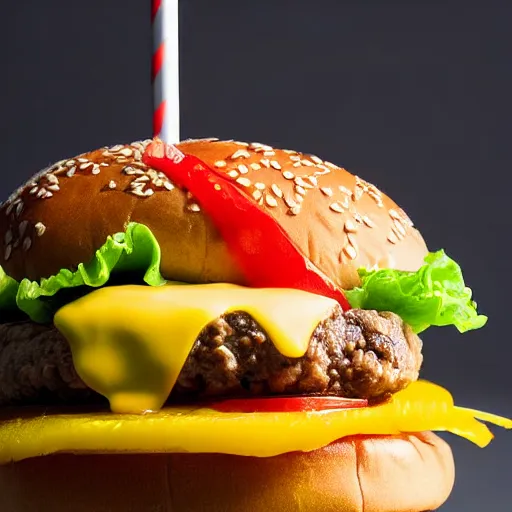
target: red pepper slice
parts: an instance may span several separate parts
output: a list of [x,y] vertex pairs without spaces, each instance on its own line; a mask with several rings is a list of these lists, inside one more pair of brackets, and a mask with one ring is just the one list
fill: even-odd
[[335,299],[345,311],[351,308],[349,303],[341,290],[319,269],[301,253],[278,223],[255,203],[253,199],[240,189],[224,175],[192,155],[185,155],[174,146],[165,143],[156,138],[147,148],[143,156],[143,161],[148,165],[164,173],[174,184],[190,191],[200,205],[202,209],[211,219],[239,264],[248,285],[253,287],[294,288]]
[[342,409],[364,408],[368,406],[368,401],[365,399],[353,399],[331,396],[299,396],[295,397],[277,397],[261,398],[239,399],[230,399],[209,404],[208,407],[220,412],[236,412],[245,413],[268,412],[296,412],[319,411]]

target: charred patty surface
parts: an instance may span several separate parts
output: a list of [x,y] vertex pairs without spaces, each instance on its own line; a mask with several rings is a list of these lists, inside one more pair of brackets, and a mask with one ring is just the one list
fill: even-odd
[[[288,358],[279,353],[262,328],[247,313],[237,312],[224,315],[207,326],[197,339],[172,392],[171,399],[192,399],[215,396],[238,396],[288,394],[330,394],[349,397],[376,398],[398,391],[417,378],[422,361],[422,342],[401,319],[393,313],[354,309],[344,313],[336,307],[330,316],[318,325],[311,339],[307,353],[302,358]],[[74,369],[70,350],[66,341],[56,328],[24,322],[0,325],[0,404],[30,403],[87,402],[101,399],[86,387]]]

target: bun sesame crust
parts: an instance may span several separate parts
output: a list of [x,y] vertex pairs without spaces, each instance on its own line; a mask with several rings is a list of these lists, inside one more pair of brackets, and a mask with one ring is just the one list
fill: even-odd
[[[108,236],[124,230],[129,222],[138,222],[150,227],[162,249],[162,273],[166,278],[188,282],[227,282],[245,284],[242,275],[217,231],[190,194],[177,188],[160,172],[142,163],[142,154],[151,140],[97,150],[56,164],[36,175],[10,197],[0,208],[0,264],[8,274],[18,280],[26,277],[35,280],[55,274],[62,268],[75,269],[78,263],[89,261]],[[402,209],[374,186],[342,169],[315,156],[288,150],[277,150],[263,144],[203,139],[184,141],[178,145],[180,150],[197,157],[216,170],[223,172],[248,194],[281,225],[305,256],[342,288],[349,289],[359,283],[357,269],[361,267],[395,268],[414,271],[422,265],[427,248],[421,236]]]

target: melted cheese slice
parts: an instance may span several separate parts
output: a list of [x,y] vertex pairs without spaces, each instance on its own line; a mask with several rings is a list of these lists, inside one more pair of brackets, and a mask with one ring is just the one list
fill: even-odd
[[449,392],[438,386],[424,381],[418,381],[393,396],[389,402],[373,407],[322,412],[294,413],[221,413],[207,408],[189,407],[165,408],[157,412],[144,415],[116,414],[108,412],[53,412],[49,410],[33,410],[20,415],[20,410],[2,411],[0,418],[0,464],[55,453],[163,453],[168,452],[223,453],[247,456],[268,457],[288,452],[315,450],[343,437],[361,434],[394,434],[432,430],[437,431],[448,431],[463,437],[482,447],[486,446],[493,436],[487,427],[476,418],[511,429],[512,421],[489,414],[456,407]]
[[108,398],[112,411],[122,413],[139,413],[159,409],[167,399],[198,336],[206,325],[227,312],[244,311],[251,315],[265,330],[279,352],[288,357],[300,357],[305,354],[314,331],[320,322],[326,318],[337,304],[334,300],[299,290],[283,289],[252,289],[229,284],[195,285],[172,283],[163,287],[131,286],[106,287],[95,291],[61,308],[54,317],[54,323],[67,339],[71,347],[75,368],[82,379],[89,387]]

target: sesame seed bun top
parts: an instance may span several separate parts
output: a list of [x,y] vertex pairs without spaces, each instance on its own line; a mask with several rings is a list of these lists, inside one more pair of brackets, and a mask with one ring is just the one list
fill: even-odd
[[[160,172],[145,165],[141,157],[149,141],[101,149],[59,162],[36,175],[12,195],[0,208],[0,264],[8,274],[19,280],[25,277],[34,280],[53,275],[63,268],[75,269],[78,263],[89,261],[108,236],[124,230],[128,222],[138,222],[150,227],[162,249],[162,273],[166,278],[188,282],[228,282],[244,284],[244,279],[217,231],[190,194],[177,188]],[[205,139],[184,141],[177,146],[181,151],[198,157],[211,167],[224,173],[278,221],[304,255],[342,288],[348,289],[359,283],[357,269],[363,266],[417,270],[428,250],[421,236],[402,209],[373,185],[337,166],[318,157],[288,150],[279,150],[263,144]]]

